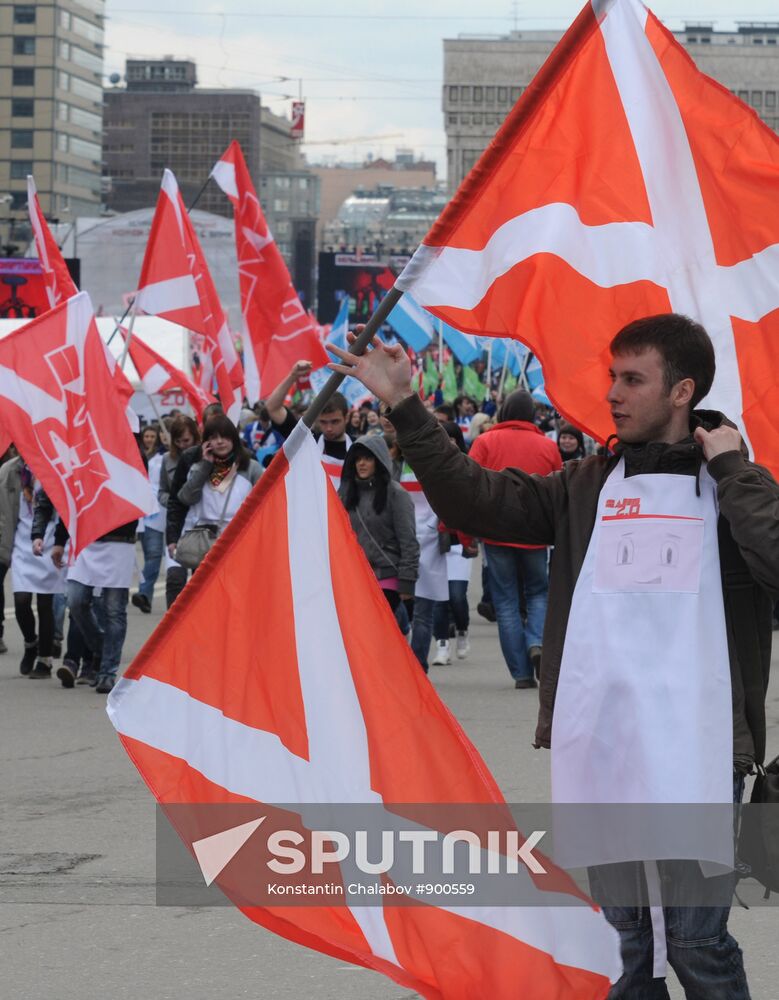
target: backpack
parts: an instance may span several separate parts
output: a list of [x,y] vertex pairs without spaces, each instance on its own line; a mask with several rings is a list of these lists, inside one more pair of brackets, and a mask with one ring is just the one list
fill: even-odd
[[757,764],[757,774],[751,794],[750,803],[742,812],[737,854],[740,862],[752,869],[746,877],[753,877],[765,887],[765,899],[769,897],[771,892],[779,892],[779,755],[766,766]]

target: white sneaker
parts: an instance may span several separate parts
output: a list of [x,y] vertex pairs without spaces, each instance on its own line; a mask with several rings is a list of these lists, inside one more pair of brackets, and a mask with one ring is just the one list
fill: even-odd
[[458,659],[465,659],[470,651],[470,647],[468,631],[457,632],[456,639],[456,654]]
[[436,654],[432,661],[432,665],[446,665],[451,663],[450,648],[449,640],[438,640],[436,643]]

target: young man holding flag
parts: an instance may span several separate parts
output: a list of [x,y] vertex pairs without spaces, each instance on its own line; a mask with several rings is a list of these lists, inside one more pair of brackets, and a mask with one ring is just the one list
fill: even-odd
[[[719,412],[694,409],[714,382],[715,361],[712,343],[701,325],[673,313],[633,321],[613,338],[608,403],[618,439],[612,456],[593,456],[545,476],[485,469],[449,445],[438,423],[410,389],[411,365],[402,348],[375,343],[362,357],[337,349],[342,362],[335,370],[360,378],[387,405],[403,452],[439,516],[451,527],[504,542],[556,546],[544,639],[536,746],[551,748],[553,801],[571,803],[726,803],[742,797],[744,776],[765,752],[765,697],[771,649],[771,600],[779,591],[779,487],[768,471],[748,461],[739,431]],[[610,997],[665,996],[663,948],[690,998],[740,1000],[749,996],[740,949],[727,930],[728,907],[666,908],[662,910],[605,908],[622,937],[625,972]]]

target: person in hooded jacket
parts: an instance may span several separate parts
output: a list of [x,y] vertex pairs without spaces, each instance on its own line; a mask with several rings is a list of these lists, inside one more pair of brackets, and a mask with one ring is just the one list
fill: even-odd
[[352,527],[391,608],[395,611],[401,601],[413,596],[419,569],[419,544],[416,537],[414,508],[411,500],[404,489],[392,479],[392,462],[385,440],[379,436],[367,435],[357,439],[347,454],[342,471],[339,495],[348,513]]
[[570,424],[566,423],[560,426],[557,436],[557,443],[563,463],[573,460],[582,459],[586,457],[586,451],[584,445],[584,436],[581,430]]

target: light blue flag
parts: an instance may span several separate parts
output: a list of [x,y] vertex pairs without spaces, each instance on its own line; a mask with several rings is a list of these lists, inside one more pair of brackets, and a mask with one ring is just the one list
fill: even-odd
[[[469,364],[481,358],[483,350],[478,337],[460,332],[444,322],[442,328],[443,339],[461,364]],[[439,321],[436,321],[437,330]]]
[[493,338],[481,337],[479,341],[483,350],[488,350],[490,342],[492,343],[491,362],[491,371],[502,370],[508,350],[508,358],[507,367],[516,378],[520,374],[522,362],[528,350],[520,343],[510,338]]
[[430,315],[416,303],[409,294],[405,293],[390,313],[388,317],[388,322],[400,338],[416,352],[422,351],[429,346],[435,335],[433,321]]
[[[349,328],[349,318],[350,300],[348,295],[343,298],[325,345],[331,343],[343,349],[348,349],[347,336]],[[338,389],[345,397],[350,408],[354,407],[367,398],[371,398],[371,394],[361,382],[352,377],[347,377]],[[321,368],[311,374],[310,379],[312,387],[316,393],[320,392],[332,373],[328,368]],[[340,360],[328,351],[330,358],[334,361]]]

